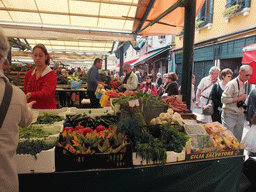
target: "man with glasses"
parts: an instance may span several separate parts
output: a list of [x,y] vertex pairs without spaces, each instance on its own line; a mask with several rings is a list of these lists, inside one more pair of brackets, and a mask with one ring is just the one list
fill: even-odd
[[[199,107],[199,106],[202,107],[206,105],[210,95],[212,88],[213,84],[219,81],[219,78],[218,78],[220,70],[218,67],[214,66],[210,68],[209,75],[209,76],[204,77],[200,82],[197,89],[196,98],[196,106]],[[202,122],[208,123],[212,122],[212,119],[210,115],[202,115]]]
[[138,87],[138,80],[137,76],[133,71],[132,73],[131,65],[129,64],[124,64],[123,69],[123,73],[124,71],[125,75],[123,79],[121,79],[121,83],[123,83],[119,86],[119,90],[121,90],[123,92],[127,90],[131,91],[135,91]]
[[223,111],[221,116],[222,120],[222,124],[230,130],[239,141],[241,141],[243,132],[244,122],[244,110],[245,106],[244,101],[246,100],[245,87],[246,82],[247,82],[252,75],[252,67],[248,65],[242,65],[240,68],[238,77],[235,78],[229,82],[226,86],[221,98],[221,100],[223,104]]

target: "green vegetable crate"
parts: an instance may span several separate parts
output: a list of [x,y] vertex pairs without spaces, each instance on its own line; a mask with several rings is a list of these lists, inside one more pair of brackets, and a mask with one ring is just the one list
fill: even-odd
[[60,147],[56,147],[55,152],[55,165],[56,171],[75,171],[80,170],[97,169],[124,168],[133,166],[132,161],[132,150],[130,145],[126,145],[126,152],[124,153],[121,152],[117,153],[97,153],[90,155],[82,155],[84,154],[75,155],[67,151],[67,153],[63,155],[63,150],[65,150],[64,148]]

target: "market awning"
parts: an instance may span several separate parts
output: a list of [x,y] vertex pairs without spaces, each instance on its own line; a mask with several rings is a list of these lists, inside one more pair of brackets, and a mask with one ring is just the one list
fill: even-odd
[[255,60],[256,60],[256,44],[252,44],[252,45],[247,46],[243,48],[243,52],[244,52],[243,54],[242,63],[249,63]]
[[170,49],[171,48],[161,48],[161,49],[151,52],[145,54],[136,61],[137,62],[132,63],[132,65],[133,67],[138,64],[142,62],[145,62],[147,60],[160,54],[163,52],[164,52]]
[[[135,62],[141,58],[136,58],[131,60],[130,60],[123,63],[123,65],[126,64],[131,64]],[[115,67],[120,67],[120,62],[119,64]]]

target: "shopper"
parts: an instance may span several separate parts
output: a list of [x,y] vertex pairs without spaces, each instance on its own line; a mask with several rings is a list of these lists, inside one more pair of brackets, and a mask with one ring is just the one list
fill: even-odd
[[9,107],[5,116],[3,108],[0,109],[0,191],[13,192],[18,192],[18,180],[17,167],[15,159],[17,144],[18,144],[19,136],[18,126],[23,127],[27,126],[31,123],[32,119],[32,113],[30,109],[29,111],[28,105],[31,107],[34,102],[27,105],[25,94],[17,87],[13,85],[10,86],[12,93],[12,97],[9,93],[6,97],[4,95],[7,84],[9,87],[9,81],[7,77],[3,73],[2,69],[4,60],[6,57],[9,50],[9,43],[2,30],[0,28],[0,91],[0,107],[3,103],[7,104],[9,102],[4,99],[10,99]]
[[251,157],[251,156],[256,157],[256,141],[255,137],[256,131],[256,113],[254,113],[251,119],[251,125],[252,125],[250,129],[247,133],[243,139],[244,145],[244,149],[248,151],[248,156]]
[[169,83],[168,78],[168,74],[167,73],[163,75],[164,83],[161,85],[160,86],[158,89],[158,95],[161,96],[164,94],[167,87]]
[[242,136],[243,132],[244,122],[244,101],[246,100],[245,87],[246,82],[247,82],[252,75],[252,67],[248,65],[242,65],[240,68],[238,77],[237,77],[229,82],[226,86],[221,98],[221,100],[223,104],[223,111],[221,115],[222,120],[222,124],[230,130],[239,141],[241,141]]
[[195,80],[195,75],[192,75],[192,79],[191,92],[191,104],[190,109],[193,113],[193,111],[195,107],[195,101],[194,103],[195,95],[195,91],[194,86],[195,82],[196,78]]
[[140,75],[140,73],[141,72],[137,71],[134,73],[136,74],[138,79],[138,83],[141,84],[142,83],[142,79]]
[[161,73],[157,73],[156,86],[157,90],[163,83],[163,79],[162,81]]
[[172,72],[168,74],[168,84],[166,88],[165,93],[168,93],[168,96],[174,95],[178,95],[178,83],[177,85],[178,76],[173,72]]
[[152,83],[153,77],[150,73],[149,75],[147,75],[145,79],[146,79],[146,82],[142,83],[141,87],[140,85],[140,90],[144,92],[146,92],[153,95],[157,95],[157,90],[154,84]]
[[96,58],[93,65],[89,70],[87,74],[88,85],[87,89],[87,93],[89,97],[90,101],[91,108],[99,108],[101,107],[99,101],[100,100],[96,98],[95,92],[97,88],[98,84],[103,84],[105,83],[101,82],[101,78],[99,73],[99,69],[103,68],[102,67],[102,59],[98,58]]
[[131,91],[135,91],[138,87],[138,80],[137,76],[133,71],[132,73],[131,65],[129,64],[125,64],[124,63],[123,70],[125,74],[125,76],[121,78],[121,85],[117,88],[123,92],[125,92],[127,90]]
[[[209,76],[204,77],[200,82],[198,86],[197,92],[196,95],[196,107],[201,107],[205,106],[209,98],[212,88],[213,84],[219,81],[218,77],[219,75],[220,70],[218,67],[214,66],[215,67],[211,67],[211,68],[209,71]],[[211,116],[207,116],[202,114],[202,122],[208,123],[213,121],[212,120]]]
[[251,124],[251,120],[253,116],[256,112],[256,88],[254,88],[250,93],[248,97],[247,104],[248,108],[247,111],[247,115],[246,119],[249,123],[250,126]]
[[222,123],[221,119],[222,107],[221,98],[222,94],[225,89],[226,84],[231,80],[233,73],[231,69],[227,68],[223,70],[222,70],[220,74],[221,80],[221,81],[214,84],[211,91],[211,97],[213,105],[214,113],[212,116],[212,120],[213,122],[217,121],[221,123]]
[[24,89],[28,102],[35,101],[36,101],[35,105],[33,105],[33,108],[38,109],[56,109],[57,107],[55,94],[56,90],[57,82],[57,76],[54,70],[53,70],[48,66],[50,63],[50,56],[46,48],[43,44],[38,44],[33,48],[32,53],[32,55],[34,62],[36,66],[35,68],[30,70],[25,74]]

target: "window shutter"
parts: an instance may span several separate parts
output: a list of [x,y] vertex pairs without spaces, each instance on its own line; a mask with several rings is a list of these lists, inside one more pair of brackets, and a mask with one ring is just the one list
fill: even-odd
[[245,0],[245,7],[251,7],[251,0]]
[[209,13],[209,23],[213,23],[213,14],[214,4],[214,0],[210,0],[210,4]]

